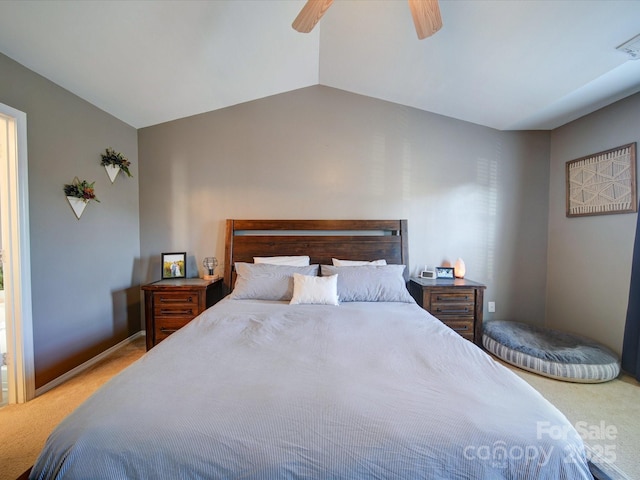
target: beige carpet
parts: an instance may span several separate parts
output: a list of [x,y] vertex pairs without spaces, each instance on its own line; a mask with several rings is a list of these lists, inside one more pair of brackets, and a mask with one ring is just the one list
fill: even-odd
[[[637,457],[640,447],[640,384],[627,375],[605,384],[577,384],[558,381],[535,375],[513,367],[509,367],[560,409],[574,425],[582,421],[586,429],[613,426],[616,432],[613,439],[594,439],[585,441],[595,447],[602,446],[615,455],[613,467],[616,479],[640,480],[640,467]],[[145,353],[144,336],[114,353],[107,359],[61,385],[28,403],[0,408],[0,480],[14,480],[23,472],[32,465],[49,434],[58,423],[107,380]]]
[[10,405],[0,408],[0,480],[14,480],[32,465],[54,427],[97,389],[114,375],[139,358],[145,353],[145,337],[139,337],[100,362],[61,385],[24,404]]
[[[535,388],[548,400],[556,406],[580,432],[586,444],[590,446],[595,455],[601,454],[612,461],[610,466],[606,462],[603,469],[615,480],[619,479],[640,480],[640,463],[638,456],[640,449],[640,385],[633,377],[623,374],[613,381],[595,384],[569,383],[540,376],[500,362],[508,367]],[[599,464],[598,459],[593,457],[594,463]]]

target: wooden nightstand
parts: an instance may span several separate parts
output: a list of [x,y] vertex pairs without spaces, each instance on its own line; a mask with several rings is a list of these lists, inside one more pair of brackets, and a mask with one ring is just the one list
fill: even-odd
[[205,310],[223,298],[223,279],[207,280],[196,278],[187,278],[185,279],[166,279],[142,286],[145,296],[146,347],[149,350],[171,334],[179,329]]
[[485,285],[465,279],[435,279],[411,278],[409,286],[410,293],[419,305],[465,338],[481,346],[482,342],[483,297]]

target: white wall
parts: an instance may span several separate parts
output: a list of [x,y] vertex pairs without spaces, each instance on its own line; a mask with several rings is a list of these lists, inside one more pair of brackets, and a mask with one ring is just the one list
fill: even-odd
[[141,252],[147,282],[160,277],[159,254],[168,251],[187,251],[200,264],[204,256],[215,254],[222,261],[224,250],[224,219],[229,218],[405,218],[409,219],[409,248],[412,274],[426,263],[433,265],[463,257],[468,278],[488,284],[487,299],[498,303],[495,317],[542,323],[544,319],[545,269],[547,230],[549,132],[504,132],[327,87],[315,86],[139,130]]
[[549,239],[546,322],[548,326],[584,335],[598,340],[621,354],[626,316],[637,214],[600,215],[596,216],[567,218],[565,212],[566,197],[565,182],[565,163],[571,160],[633,142],[640,142],[640,94],[636,94],[557,129],[551,134],[551,164],[549,214]]

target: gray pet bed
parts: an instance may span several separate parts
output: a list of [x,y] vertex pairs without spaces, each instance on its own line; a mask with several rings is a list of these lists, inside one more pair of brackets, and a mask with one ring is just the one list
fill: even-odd
[[507,321],[491,321],[484,324],[483,345],[487,350],[506,362],[529,371],[560,380],[585,383],[596,383],[609,381],[617,377],[620,371],[619,359],[612,351],[592,340],[562,332],[522,323]]

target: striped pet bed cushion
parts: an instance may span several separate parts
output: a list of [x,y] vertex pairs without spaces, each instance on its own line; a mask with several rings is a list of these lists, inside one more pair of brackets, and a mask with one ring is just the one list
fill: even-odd
[[491,321],[484,324],[483,345],[487,350],[506,362],[526,370],[559,380],[584,383],[597,383],[609,381],[617,377],[620,371],[620,365],[617,355],[602,345],[590,339],[554,330],[517,322],[505,321]]

